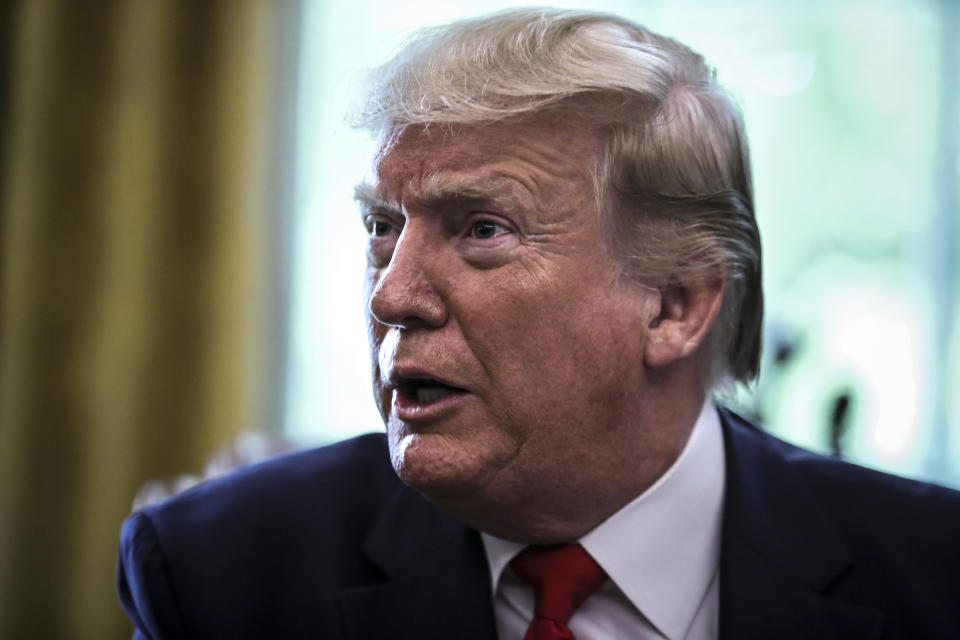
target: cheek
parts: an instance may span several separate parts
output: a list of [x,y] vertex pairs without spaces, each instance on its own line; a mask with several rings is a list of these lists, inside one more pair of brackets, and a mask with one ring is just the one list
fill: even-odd
[[490,306],[478,317],[476,347],[478,357],[486,363],[493,383],[500,393],[503,401],[502,410],[517,418],[518,414],[556,417],[559,413],[602,412],[606,403],[619,404],[640,383],[644,340],[642,321],[631,298],[619,299],[575,292],[550,298],[531,294],[510,299],[510,304]]
[[640,298],[632,291],[611,291],[611,284],[604,278],[577,274],[549,286],[501,287],[475,311],[476,322],[470,322],[479,331],[485,331],[485,343],[494,346],[498,351],[513,350],[535,358],[525,363],[532,366],[547,367],[573,361],[587,366],[620,351],[632,351],[643,336]]

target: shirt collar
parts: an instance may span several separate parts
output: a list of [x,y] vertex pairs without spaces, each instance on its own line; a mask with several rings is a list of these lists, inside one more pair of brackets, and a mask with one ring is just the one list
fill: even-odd
[[[648,489],[580,539],[580,543],[602,567],[627,598],[656,627],[669,638],[684,637],[718,567],[725,479],[725,465],[722,433],[718,413],[712,401],[707,399],[682,453],[668,470]],[[501,539],[482,532],[494,593],[508,562],[527,545]]]

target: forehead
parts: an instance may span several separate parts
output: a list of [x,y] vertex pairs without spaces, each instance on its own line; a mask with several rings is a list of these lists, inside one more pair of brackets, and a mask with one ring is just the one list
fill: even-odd
[[568,119],[537,116],[492,123],[411,125],[384,137],[374,159],[372,188],[380,200],[402,203],[412,200],[444,199],[450,196],[483,199],[509,195],[519,198],[531,197],[544,200],[570,189],[581,191],[592,182],[603,141],[597,128]]

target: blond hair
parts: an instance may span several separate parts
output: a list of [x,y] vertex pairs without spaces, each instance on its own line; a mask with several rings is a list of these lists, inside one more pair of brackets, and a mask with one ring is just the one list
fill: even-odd
[[760,238],[754,215],[748,151],[741,114],[700,55],[676,41],[610,14],[550,9],[518,9],[421,30],[387,63],[374,71],[368,100],[355,122],[370,129],[391,131],[415,124],[489,122],[554,110],[599,124],[609,135],[596,175],[597,196],[611,242],[623,261],[624,273],[658,287],[678,286],[697,278],[723,276],[727,281],[721,310],[710,334],[714,380],[752,380],[759,371],[763,307]]

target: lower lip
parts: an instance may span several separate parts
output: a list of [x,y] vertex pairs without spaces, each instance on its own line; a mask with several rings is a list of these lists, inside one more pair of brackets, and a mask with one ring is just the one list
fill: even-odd
[[394,412],[399,419],[406,422],[425,422],[439,418],[454,410],[461,404],[467,401],[471,394],[467,392],[455,392],[431,402],[418,402],[407,397],[394,390],[392,400]]

